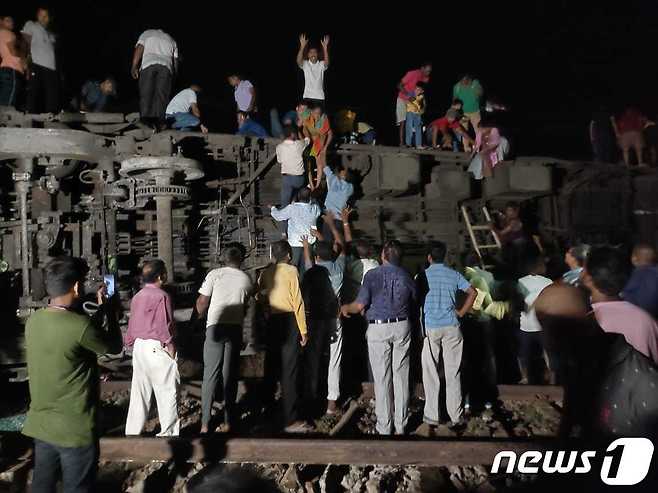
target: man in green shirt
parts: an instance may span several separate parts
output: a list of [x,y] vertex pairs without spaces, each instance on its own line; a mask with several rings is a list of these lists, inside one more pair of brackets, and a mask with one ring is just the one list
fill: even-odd
[[470,121],[475,131],[477,131],[481,118],[480,107],[481,109],[481,98],[483,94],[483,89],[479,81],[466,74],[453,86],[453,99],[460,99],[463,103],[463,110],[464,114]]
[[[61,469],[64,492],[89,492],[93,490],[97,464],[98,451],[96,418],[99,401],[99,387],[97,354],[118,353],[122,348],[121,333],[117,325],[106,331],[94,319],[73,310],[81,296],[87,268],[82,260],[64,256],[53,259],[45,268],[45,283],[50,302],[47,308],[37,311],[28,319],[25,330],[27,361],[31,401],[23,432],[35,440],[35,459],[32,492],[53,492]],[[97,293],[98,304],[103,306],[105,290],[104,284]]]

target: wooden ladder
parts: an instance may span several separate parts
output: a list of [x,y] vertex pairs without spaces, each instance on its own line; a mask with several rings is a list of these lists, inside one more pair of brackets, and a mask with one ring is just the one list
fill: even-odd
[[[470,215],[466,206],[462,204],[461,210],[473,247],[478,256],[482,267],[486,269],[493,266],[485,265],[483,255],[483,250],[495,249],[500,250],[501,248],[501,242],[496,232],[490,228],[491,220],[490,214],[486,206],[482,207],[483,216],[487,222],[486,224],[473,224]],[[485,244],[478,243],[478,233],[483,232],[487,235],[492,238],[491,242],[487,241]]]

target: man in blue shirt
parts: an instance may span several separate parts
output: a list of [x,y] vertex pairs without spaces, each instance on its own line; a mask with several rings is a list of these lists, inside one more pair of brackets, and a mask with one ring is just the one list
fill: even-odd
[[301,188],[297,194],[296,201],[280,209],[273,206],[271,208],[271,216],[276,221],[287,221],[287,238],[288,242],[292,248],[292,259],[291,264],[296,267],[301,275],[306,270],[303,255],[303,238],[308,238],[307,242],[312,243],[315,241],[315,237],[311,235],[311,230],[315,228],[316,224],[321,212],[319,206],[312,201],[310,189],[306,188]]
[[[409,358],[411,318],[415,312],[414,307],[416,303],[416,287],[410,275],[401,267],[402,249],[401,244],[394,239],[385,243],[381,256],[383,265],[371,270],[365,275],[357,299],[352,303],[341,306],[341,313],[346,318],[366,310],[366,318],[369,324],[367,333],[368,349],[374,380],[377,423],[376,428],[378,433],[384,435],[392,434],[393,427],[396,434],[404,434],[408,419],[409,383]],[[393,395],[394,402],[390,402]]]
[[79,99],[79,110],[89,112],[100,112],[104,111],[110,97],[116,97],[116,83],[113,78],[108,77],[101,82],[89,80],[81,88]]
[[[341,231],[341,224],[340,220],[342,211],[347,206],[347,202],[354,192],[354,188],[352,184],[352,176],[349,170],[340,164],[336,166],[335,173],[328,165],[324,169],[327,186],[327,194],[325,200],[325,209],[333,215],[337,231]],[[323,228],[323,235],[327,241],[332,241],[333,235],[332,231],[328,224],[325,224]]]
[[238,128],[237,135],[241,135],[246,136],[260,138],[265,138],[269,136],[266,130],[257,122],[251,119],[248,113],[241,111],[237,113]]
[[[449,416],[453,425],[458,425],[462,419],[463,410],[460,372],[463,348],[463,340],[459,321],[473,306],[477,293],[467,280],[459,273],[449,268],[443,264],[446,254],[446,245],[437,241],[429,250],[427,258],[430,265],[424,272],[424,289],[426,293],[423,308],[425,337],[422,352],[422,365],[425,400],[424,421],[431,426],[439,424],[440,412],[440,382],[438,366],[442,356],[446,385],[446,405]],[[461,308],[456,308],[456,298],[458,291],[467,292],[467,297]]]
[[651,315],[654,319],[658,319],[658,271],[656,251],[653,246],[646,244],[638,244],[634,249],[632,255],[631,260],[635,268],[630,279],[626,285],[622,293],[622,298],[627,301],[643,309]]

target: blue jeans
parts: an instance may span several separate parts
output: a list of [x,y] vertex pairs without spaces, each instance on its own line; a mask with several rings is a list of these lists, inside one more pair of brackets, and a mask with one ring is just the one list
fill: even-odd
[[415,134],[415,147],[422,147],[422,119],[420,114],[408,112],[406,118],[405,130],[406,134],[405,142],[407,146],[412,146],[412,134]]
[[0,106],[10,106],[15,107],[18,97],[22,90],[24,78],[24,76],[18,72],[8,67],[0,68]]
[[200,120],[196,116],[191,113],[187,112],[178,112],[172,115],[170,114],[166,117],[175,119],[171,127],[177,130],[186,131],[196,127],[200,125]]
[[61,472],[64,493],[84,493],[93,491],[96,476],[98,456],[98,447],[96,443],[81,447],[62,447],[35,439],[35,460],[32,487],[32,493],[54,493]]

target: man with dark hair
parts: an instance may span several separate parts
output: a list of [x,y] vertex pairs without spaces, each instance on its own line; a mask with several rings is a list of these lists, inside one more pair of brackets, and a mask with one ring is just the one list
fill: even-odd
[[324,89],[324,73],[329,66],[329,53],[328,49],[329,43],[329,36],[324,36],[321,42],[323,53],[323,59],[320,61],[317,47],[309,47],[305,58],[304,55],[308,45],[308,39],[304,33],[299,36],[300,46],[296,58],[296,62],[298,66],[304,73],[305,86],[302,98],[308,104],[320,104],[324,107],[325,96]]
[[396,123],[399,128],[399,143],[402,147],[405,142],[405,123],[407,119],[407,104],[409,100],[415,96],[415,89],[419,82],[429,83],[432,66],[431,62],[426,62],[418,69],[407,72],[398,85],[399,92],[396,103]]
[[25,74],[27,66],[26,54],[23,45],[14,32],[14,19],[10,16],[0,16],[0,106],[15,106],[23,87]]
[[236,134],[249,137],[264,138],[269,136],[264,127],[250,117],[249,113],[242,111],[238,111],[237,116],[238,130]]
[[280,222],[287,221],[287,240],[292,248],[292,263],[302,275],[305,270],[303,255],[303,246],[302,237],[309,237],[309,243],[314,243],[316,237],[311,235],[311,231],[315,229],[317,221],[321,213],[320,208],[317,204],[313,202],[311,193],[308,188],[301,188],[297,193],[297,200],[281,209],[271,206],[271,214],[273,219]]
[[224,424],[220,429],[226,432],[230,430],[235,420],[234,411],[237,388],[237,380],[239,368],[239,359],[243,338],[243,323],[253,288],[252,282],[248,275],[240,269],[243,259],[242,251],[236,246],[229,246],[223,253],[225,266],[209,271],[199,291],[196,308],[200,318],[207,313],[206,334],[203,353],[204,365],[202,388],[202,412],[201,433],[208,433],[217,382],[222,379],[224,406]]
[[575,286],[580,286],[580,277],[582,273],[584,265],[590,250],[590,246],[586,244],[579,244],[568,249],[565,255],[565,262],[570,269],[562,276],[561,282]]
[[[315,245],[315,259],[311,258],[308,241],[304,238],[304,248],[306,268],[302,283],[302,291],[308,315],[309,330],[311,334],[310,348],[306,355],[309,370],[308,381],[311,400],[318,400],[319,394],[320,364],[327,367],[328,383],[326,414],[334,414],[338,411],[336,403],[340,395],[341,366],[343,350],[343,335],[340,314],[340,294],[342,289],[346,260],[344,243],[336,230],[333,235],[343,247],[334,261],[334,245],[326,241],[318,241]],[[350,223],[346,221],[344,225],[345,238],[351,239]],[[328,364],[323,361],[328,348],[329,357]]]
[[300,288],[298,270],[290,264],[292,257],[292,250],[287,241],[279,241],[272,244],[271,253],[275,261],[262,272],[258,281],[258,301],[262,306],[267,319],[265,376],[270,386],[270,393],[273,397],[277,377],[280,376],[285,431],[292,433],[309,431],[308,426],[298,418],[298,401],[297,380],[300,346],[305,346],[308,340],[305,307]]
[[628,262],[618,250],[610,247],[600,247],[591,250],[590,254],[586,262],[582,277],[583,285],[590,291],[593,310],[598,323],[605,332],[622,334],[631,346],[658,364],[658,324],[646,311],[626,301],[621,300],[620,295],[629,277],[629,269]]
[[476,132],[481,120],[481,100],[483,93],[483,89],[480,83],[477,79],[473,79],[469,74],[465,74],[453,87],[453,99],[460,99],[463,103],[463,111],[465,115],[469,120]]
[[[345,318],[365,310],[369,325],[367,335],[369,356],[373,372],[376,404],[377,430],[378,434],[389,435],[394,430],[396,434],[404,434],[408,419],[409,383],[409,351],[411,339],[410,330],[411,326],[410,319],[413,315],[416,301],[416,287],[410,275],[400,266],[402,255],[402,247],[398,241],[390,240],[383,247],[381,257],[383,264],[367,273],[356,301],[341,307],[341,313]],[[390,402],[393,395],[394,402]]]
[[635,246],[632,253],[631,260],[634,267],[633,272],[622,293],[622,298],[627,301],[647,311],[654,319],[658,319],[658,274],[657,257],[655,248],[648,244],[642,243]]
[[543,358],[547,367],[551,370],[557,370],[552,368],[543,344],[540,325],[535,314],[534,305],[537,298],[545,288],[552,284],[552,280],[546,277],[546,266],[543,256],[538,253],[527,253],[524,263],[523,271],[526,275],[518,279],[518,292],[520,304],[519,341],[519,367],[522,378],[521,384],[533,383],[536,372],[532,371],[538,368]]
[[27,43],[31,61],[27,95],[27,112],[32,113],[40,113],[44,112],[55,113],[60,110],[59,101],[59,80],[57,69],[55,49],[56,37],[48,28],[51,20],[49,9],[44,7],[38,7],[36,14],[36,21],[27,21],[21,31]]
[[[327,187],[327,194],[325,198],[325,208],[332,216],[337,230],[341,231],[342,227],[340,223],[340,219],[342,212],[347,206],[349,199],[354,194],[353,177],[350,171],[344,165],[340,164],[336,166],[335,171],[329,166],[324,167],[324,173],[326,177]],[[331,242],[333,238],[332,233],[332,229],[328,224],[324,224],[323,231],[323,235],[327,241]]]
[[[611,438],[622,436],[640,436],[655,439],[658,431],[658,394],[655,390],[656,370],[650,359],[646,358],[625,341],[622,335],[609,333],[602,330],[588,311],[581,291],[575,287],[563,284],[555,284],[546,288],[534,303],[538,320],[544,330],[547,347],[558,354],[564,363],[564,411],[560,428],[560,436],[569,437],[574,427],[580,427],[582,438],[600,440],[608,446]],[[592,253],[596,262],[600,254],[595,248]]]
[[74,100],[74,104],[79,111],[90,112],[104,112],[111,97],[116,97],[117,91],[117,84],[114,78],[109,76],[101,81],[91,80],[86,81],[80,91],[79,97]]
[[171,122],[171,127],[177,130],[186,131],[199,127],[202,133],[208,133],[208,129],[201,123],[201,112],[198,101],[198,95],[202,90],[198,84],[192,84],[190,87],[182,90],[170,101],[165,111],[165,115],[168,122]]
[[165,112],[171,91],[174,75],[177,70],[179,54],[176,41],[168,34],[160,29],[148,29],[142,33],[138,39],[133,53],[131,74],[134,79],[139,81],[140,106],[140,116],[146,123],[162,127],[164,123]]
[[238,112],[244,112],[249,114],[254,112],[256,108],[256,92],[254,86],[249,80],[244,80],[239,74],[232,74],[227,77],[228,82],[234,89],[234,97]]
[[[425,400],[424,421],[431,426],[438,426],[440,417],[440,390],[439,363],[443,361],[446,389],[446,407],[453,426],[459,426],[462,421],[463,409],[461,385],[461,370],[463,347],[463,338],[459,321],[471,308],[476,297],[476,291],[462,275],[444,265],[447,250],[445,244],[437,242],[429,248],[427,259],[430,265],[421,277],[425,295],[423,308],[424,322],[424,340],[422,352],[422,365]],[[467,296],[462,306],[457,310],[456,298],[459,291],[465,292]]]
[[[122,350],[121,332],[118,325],[108,324],[108,330],[101,329],[99,321],[76,312],[76,306],[82,297],[86,269],[83,260],[69,257],[56,257],[45,267],[45,286],[50,299],[47,308],[36,311],[28,320],[25,331],[25,342],[31,401],[22,433],[35,439],[34,465],[32,492],[53,491],[61,471],[64,491],[92,492],[97,468],[98,446],[97,414],[99,405],[99,397],[97,355],[108,353],[116,354]],[[95,295],[100,306],[96,316],[104,316],[106,288],[104,284]]]
[[[279,207],[284,208],[290,204],[298,193],[305,185],[304,170],[305,172],[303,152],[311,141],[307,138],[299,139],[299,131],[297,127],[292,125],[287,125],[284,130],[284,140],[276,148],[277,161],[281,167],[282,182]],[[279,222],[280,231],[285,235],[287,231],[288,226],[286,221]]]
[[177,407],[177,394],[180,381],[174,342],[174,324],[172,304],[169,294],[161,288],[167,282],[167,272],[164,262],[159,259],[144,262],[142,269],[142,278],[144,286],[132,299],[130,307],[130,318],[125,340],[126,346],[133,346],[132,358],[133,370],[130,400],[125,431],[126,435],[140,435],[148,417],[152,395],[155,394],[160,425],[159,436],[179,436],[180,426]]

